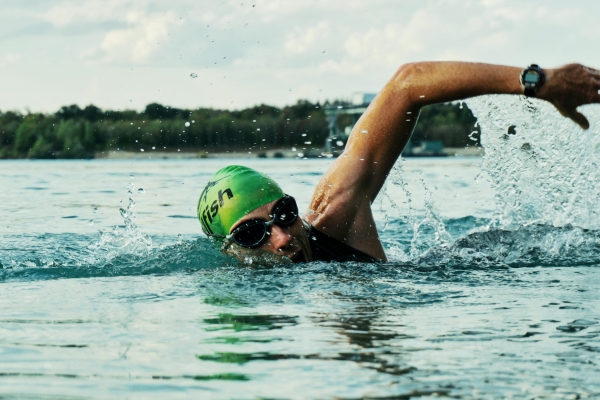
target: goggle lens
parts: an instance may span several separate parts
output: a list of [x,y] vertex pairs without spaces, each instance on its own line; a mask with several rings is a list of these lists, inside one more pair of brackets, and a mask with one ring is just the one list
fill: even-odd
[[298,216],[298,209],[294,198],[287,195],[277,203],[273,209],[272,220],[268,222],[256,219],[244,223],[235,229],[230,236],[234,242],[241,246],[250,248],[259,246],[268,234],[268,227],[274,223],[280,226],[287,227],[291,226],[296,220]]
[[274,208],[272,218],[274,218],[274,223],[283,226],[288,226],[292,225],[295,221],[298,215],[298,210],[297,205],[295,201],[292,197],[286,197],[276,204]]
[[255,220],[253,220],[246,224],[244,224],[238,228],[236,230],[232,237],[235,242],[240,245],[246,247],[254,247],[262,241],[266,235],[266,228],[264,222]]

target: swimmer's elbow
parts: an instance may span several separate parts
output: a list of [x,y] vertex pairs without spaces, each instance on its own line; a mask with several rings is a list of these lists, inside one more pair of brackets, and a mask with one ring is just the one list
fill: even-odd
[[418,106],[422,97],[419,95],[422,90],[423,79],[422,78],[426,72],[426,67],[424,63],[406,63],[399,67],[389,83],[395,94],[405,99],[413,105]]

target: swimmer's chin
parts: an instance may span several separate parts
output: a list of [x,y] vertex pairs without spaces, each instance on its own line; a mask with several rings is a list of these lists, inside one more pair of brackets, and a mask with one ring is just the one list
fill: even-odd
[[286,256],[274,254],[264,250],[254,249],[248,249],[235,245],[231,245],[225,251],[225,253],[231,255],[243,263],[250,266],[254,265],[271,267],[272,266],[287,265],[297,262],[304,262],[302,257],[296,261],[296,258],[302,253],[300,252],[291,258]]

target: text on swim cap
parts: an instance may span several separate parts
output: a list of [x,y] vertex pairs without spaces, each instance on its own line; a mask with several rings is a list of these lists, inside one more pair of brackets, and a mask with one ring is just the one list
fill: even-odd
[[223,207],[224,203],[224,194],[227,194],[227,198],[230,199],[234,197],[231,189],[229,188],[223,190],[219,190],[218,195],[218,201],[214,200],[210,206],[210,209],[208,204],[202,212],[202,216],[201,221],[208,233],[212,234],[212,231],[208,225],[213,223],[213,219],[217,214],[220,207]]

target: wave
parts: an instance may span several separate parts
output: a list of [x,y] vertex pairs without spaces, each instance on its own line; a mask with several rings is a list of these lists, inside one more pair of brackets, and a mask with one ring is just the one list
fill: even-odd
[[[151,248],[142,247],[139,242],[131,242],[125,247],[108,249],[99,245],[101,241],[84,244],[89,237],[71,234],[50,235],[46,234],[38,237],[29,236],[13,238],[12,244],[20,246],[4,254],[0,253],[0,282],[40,280],[68,278],[85,278],[123,276],[162,275],[193,272],[200,269],[213,268],[235,262],[217,251],[208,240],[204,238],[192,241],[181,241],[177,244],[156,246]],[[32,243],[43,243],[44,248],[39,251],[25,250],[31,247]]]
[[[270,273],[281,270],[303,273],[314,271],[321,273],[339,273],[340,266],[351,267],[356,273],[382,277],[389,275],[399,279],[418,279],[434,272],[445,279],[456,277],[463,280],[465,272],[481,270],[487,271],[536,266],[576,266],[600,264],[600,231],[580,228],[570,225],[559,227],[541,224],[520,227],[515,230],[495,228],[478,225],[482,220],[472,217],[459,219],[443,221],[448,231],[461,233],[470,228],[472,232],[462,235],[454,241],[436,244],[434,231],[421,231],[420,244],[427,243],[417,254],[409,248],[415,240],[392,240],[385,246],[391,260],[387,263],[372,264],[350,263],[313,263],[299,267],[286,265],[264,269]],[[150,238],[141,239],[140,233],[121,247],[115,245],[125,243],[122,237],[112,233],[112,241],[107,240],[107,233],[101,233],[100,239],[90,241],[90,237],[71,234],[42,235],[38,236],[24,235],[5,239],[5,243],[9,242],[12,250],[0,252],[0,282],[76,278],[154,275],[166,275],[180,273],[227,273],[224,271],[257,271],[256,262],[251,268],[219,252],[208,239],[181,240],[171,245],[147,245]],[[43,243],[44,248],[31,251],[32,243]],[[156,241],[167,241],[174,238],[155,238]],[[395,227],[401,221],[392,221],[391,225]]]

